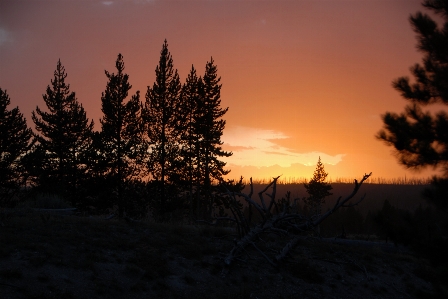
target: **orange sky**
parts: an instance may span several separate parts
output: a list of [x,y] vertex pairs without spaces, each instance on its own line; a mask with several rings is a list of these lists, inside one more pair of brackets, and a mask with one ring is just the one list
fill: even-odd
[[133,93],[139,89],[144,96],[147,86],[153,84],[163,41],[167,39],[174,62],[183,83],[192,63],[201,75],[207,61],[213,56],[222,80],[222,105],[230,108],[225,117],[227,124],[223,138],[225,149],[233,150],[233,157],[226,159],[232,177],[240,176],[262,178],[280,175],[284,177],[311,177],[320,154],[330,177],[359,178],[366,172],[372,172],[375,177],[387,178],[425,176],[429,173],[413,173],[398,165],[389,148],[374,137],[382,125],[380,116],[387,111],[402,112],[405,102],[391,86],[391,81],[400,76],[409,75],[409,66],[421,61],[422,55],[415,50],[416,39],[408,20],[410,14],[422,9],[419,0],[364,0],[226,1],[212,0],[192,1],[146,0],[82,1],[68,0],[34,1],[0,0],[0,87],[7,90],[13,106],[18,106],[29,121],[36,106],[44,107],[42,96],[53,75],[59,57],[68,74],[67,81],[99,129],[101,94],[108,82],[103,70],[115,72],[114,63],[119,52],[123,54]]

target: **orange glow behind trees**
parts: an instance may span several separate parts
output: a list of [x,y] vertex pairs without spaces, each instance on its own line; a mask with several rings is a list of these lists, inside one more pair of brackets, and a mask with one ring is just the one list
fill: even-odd
[[[251,177],[309,177],[319,155],[332,177],[353,177],[368,170],[378,177],[426,177],[431,172],[413,173],[399,166],[388,148],[375,140],[375,134],[381,126],[380,115],[387,111],[402,111],[402,100],[391,87],[390,81],[404,73],[420,57],[414,47],[415,39],[407,21],[410,14],[421,9],[420,0],[390,1],[234,1],[196,1],[192,2],[152,1],[114,1],[107,4],[91,1],[71,1],[51,2],[43,1],[21,2],[7,0],[0,3],[0,85],[9,92],[13,106],[19,106],[27,119],[38,102],[55,60],[61,57],[70,73],[71,86],[89,115],[98,126],[101,115],[101,93],[105,83],[103,72],[120,51],[127,58],[126,66],[136,90],[146,90],[148,83],[154,81],[153,66],[157,65],[161,42],[168,38],[181,81],[185,81],[192,64],[203,65],[212,55],[219,68],[222,86],[221,95],[222,107],[229,107],[223,138],[223,150],[232,151],[234,156],[224,159],[231,171],[227,178]],[[245,137],[238,133],[239,128],[247,132]],[[27,88],[22,88],[21,82],[27,82]]]

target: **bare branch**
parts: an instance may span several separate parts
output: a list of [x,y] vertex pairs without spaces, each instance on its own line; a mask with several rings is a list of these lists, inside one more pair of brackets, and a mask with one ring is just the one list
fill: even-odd
[[272,266],[276,267],[278,265],[272,261],[262,250],[258,248],[254,242],[251,242],[251,245],[266,259]]
[[[249,204],[249,208],[254,206],[261,215],[263,220],[259,224],[252,228],[250,227],[241,211],[231,208],[236,224],[246,230],[244,236],[240,235],[240,239],[235,244],[224,260],[225,265],[230,265],[245,249],[248,245],[252,245],[272,266],[276,266],[281,260],[285,258],[288,254],[298,243],[301,238],[303,238],[302,232],[313,229],[338,209],[342,207],[350,207],[358,204],[366,197],[365,193],[355,204],[347,204],[357,193],[362,184],[370,177],[372,173],[364,175],[360,181],[354,180],[354,187],[352,193],[345,197],[339,197],[332,209],[315,219],[308,218],[296,212],[292,213],[285,205],[280,213],[277,208],[277,214],[271,214],[270,210],[275,203],[276,187],[277,180],[280,176],[273,179],[262,191],[258,193],[261,201],[261,205],[255,202],[251,197],[253,193],[253,186],[251,178],[251,193],[247,195],[243,193],[234,193],[227,191],[228,196],[231,200],[236,201],[235,196],[240,196]],[[274,258],[269,257],[266,251],[257,246],[257,242],[261,242],[259,237],[263,233],[274,233],[291,238]],[[267,194],[270,198],[269,206],[267,209],[263,195],[272,185],[273,189],[272,194]],[[298,199],[294,199],[294,206],[296,208]]]
[[357,205],[361,202],[363,201],[366,196],[366,192],[358,201],[352,204],[346,204],[341,206],[344,207],[352,207]]
[[[277,177],[272,179],[274,180],[269,184],[261,191],[258,193],[263,207],[264,212],[265,211],[267,211],[263,195],[273,184],[274,186],[274,192],[275,190],[275,186],[277,181],[280,176]],[[272,197],[270,195],[271,199],[272,201]]]

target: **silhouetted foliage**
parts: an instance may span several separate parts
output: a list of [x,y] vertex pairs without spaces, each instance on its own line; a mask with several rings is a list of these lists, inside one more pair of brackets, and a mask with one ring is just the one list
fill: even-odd
[[147,126],[146,132],[150,143],[150,156],[148,165],[148,169],[152,179],[158,181],[157,185],[160,189],[158,193],[159,211],[161,215],[167,212],[167,184],[177,180],[178,168],[180,164],[180,154],[179,141],[181,132],[180,123],[181,118],[180,103],[181,85],[178,73],[173,66],[173,60],[168,48],[167,40],[164,41],[161,52],[159,63],[155,70],[156,74],[156,80],[152,87],[148,85],[144,110],[145,122]]
[[226,121],[221,118],[229,110],[220,107],[220,86],[216,67],[212,60],[206,64],[205,77],[198,77],[193,66],[182,89],[181,117],[183,117],[181,122],[182,130],[180,152],[182,159],[182,167],[185,171],[180,172],[182,179],[186,184],[189,196],[191,215],[196,219],[200,218],[204,219],[212,216],[213,204],[212,194],[216,192],[216,187],[213,183],[220,182],[225,174],[230,172],[224,169],[225,163],[219,160],[220,157],[227,157],[233,154],[223,151],[221,147],[222,143],[221,138]]
[[199,218],[200,204],[201,177],[200,172],[200,164],[201,162],[199,153],[200,145],[199,147],[200,136],[198,132],[200,124],[200,112],[198,108],[200,104],[200,96],[199,91],[201,88],[202,82],[201,78],[198,78],[194,66],[192,66],[185,83],[182,87],[181,104],[182,114],[183,118],[181,122],[182,128],[181,132],[180,155],[182,159],[181,171],[179,173],[181,182],[185,182],[185,186],[188,192],[188,196],[190,216],[194,218]]
[[70,86],[65,81],[67,75],[59,59],[50,87],[48,86],[43,98],[49,112],[42,111],[38,106],[32,113],[32,119],[39,134],[36,135],[38,145],[33,154],[35,165],[34,165],[40,189],[46,192],[55,192],[72,200],[72,204],[77,200],[76,195],[80,194],[81,183],[85,178],[88,167],[86,157],[86,153],[91,144],[93,121],[89,122],[84,109],[77,99],[75,93],[70,91]]
[[0,88],[0,205],[2,206],[10,204],[9,201],[17,190],[25,184],[26,176],[23,161],[23,157],[31,147],[32,130],[27,127],[26,120],[20,112],[18,107],[8,110],[10,103],[10,99],[6,91]]
[[122,217],[127,204],[125,200],[124,192],[128,184],[131,184],[133,180],[138,180],[143,172],[143,165],[146,154],[147,147],[144,141],[144,127],[141,115],[142,103],[141,105],[139,90],[126,102],[129,90],[133,87],[128,82],[129,76],[124,71],[124,63],[122,54],[118,54],[115,66],[118,73],[111,73],[104,71],[109,81],[107,82],[106,89],[101,96],[103,116],[101,120],[101,132],[97,137],[95,149],[97,155],[94,159],[98,162],[96,167],[107,180],[109,196],[112,200],[112,204],[118,204],[120,218]]
[[[198,178],[203,186],[202,194],[203,206],[208,207],[213,207],[213,199],[212,195],[213,189],[212,183],[222,181],[222,177],[231,171],[224,169],[226,163],[220,160],[221,157],[229,157],[233,153],[224,151],[221,146],[223,143],[221,139],[226,122],[222,117],[227,113],[228,108],[221,108],[220,92],[221,88],[220,79],[217,74],[217,66],[214,64],[213,57],[209,62],[207,62],[203,78],[198,80],[199,103],[197,108],[199,116],[196,135],[198,139],[196,153]],[[205,216],[211,216],[212,210],[209,208],[205,210]]]
[[321,209],[322,205],[325,201],[325,197],[332,195],[329,191],[333,189],[330,184],[325,182],[326,178],[329,174],[325,172],[324,166],[319,156],[316,168],[313,174],[313,178],[309,182],[304,184],[306,191],[310,197],[304,198],[305,206],[308,210],[311,216],[319,217],[321,214]]
[[[384,128],[377,134],[377,138],[384,141],[388,146],[393,146],[398,160],[405,167],[418,170],[429,166],[443,170],[443,178],[448,178],[448,114],[444,110],[434,113],[429,110],[430,105],[448,105],[448,30],[448,3],[443,0],[425,0],[422,5],[431,10],[442,18],[444,23],[440,26],[429,16],[419,12],[409,18],[414,31],[418,36],[417,49],[424,55],[422,64],[416,64],[409,69],[416,80],[411,84],[409,77],[401,77],[393,81],[393,86],[408,102],[404,112],[400,114],[388,112],[383,116]],[[434,186],[442,186],[446,189],[448,181],[435,179]],[[432,193],[433,202],[439,204],[447,199],[440,200],[434,197],[437,193]],[[442,204],[442,206],[446,208],[446,204]]]

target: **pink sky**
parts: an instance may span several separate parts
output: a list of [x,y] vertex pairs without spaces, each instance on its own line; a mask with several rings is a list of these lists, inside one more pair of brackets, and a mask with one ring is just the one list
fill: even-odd
[[101,113],[101,93],[105,88],[107,80],[103,70],[114,72],[114,63],[118,53],[123,54],[133,93],[139,89],[144,96],[147,86],[153,83],[163,41],[167,39],[174,64],[184,82],[192,63],[201,75],[212,55],[222,79],[222,105],[230,108],[225,117],[227,124],[223,138],[225,149],[233,150],[233,156],[225,160],[232,171],[229,177],[263,178],[281,175],[285,177],[311,177],[319,155],[332,178],[358,178],[366,172],[372,172],[375,177],[387,178],[428,176],[428,172],[422,173],[411,172],[398,165],[389,148],[373,137],[382,128],[381,115],[388,111],[402,112],[405,102],[391,86],[391,81],[400,76],[409,75],[409,67],[422,60],[415,47],[416,39],[408,20],[410,14],[423,9],[419,0],[369,0],[221,1],[217,0],[187,1],[152,0],[78,1],[72,0],[34,1],[0,0],[0,87],[7,90],[13,106],[18,106],[29,121],[36,106],[44,108],[43,95],[60,58],[68,74],[67,81],[87,111],[87,116],[95,121],[97,130]]

